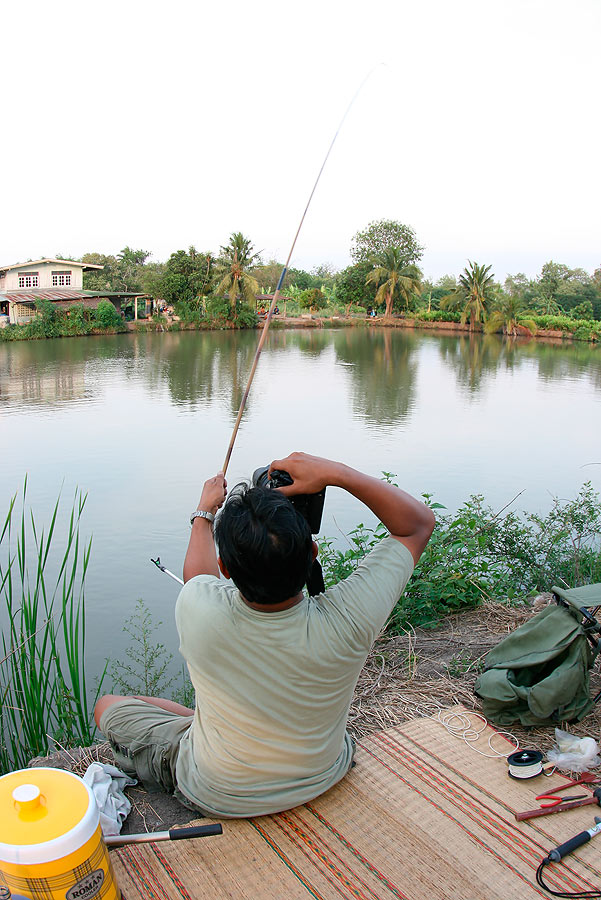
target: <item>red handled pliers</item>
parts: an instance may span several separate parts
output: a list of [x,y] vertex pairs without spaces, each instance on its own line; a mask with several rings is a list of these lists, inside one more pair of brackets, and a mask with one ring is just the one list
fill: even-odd
[[584,773],[578,778],[570,781],[536,797],[536,801],[550,801],[540,803],[541,808],[546,808],[553,807],[562,803],[587,798],[588,794],[566,797],[557,796],[558,792],[577,785],[597,783],[600,777],[591,773]]

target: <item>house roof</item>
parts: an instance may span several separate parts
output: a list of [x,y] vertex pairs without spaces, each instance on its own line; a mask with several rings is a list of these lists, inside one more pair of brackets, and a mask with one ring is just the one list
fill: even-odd
[[83,269],[103,269],[105,266],[80,262],[70,260],[50,258],[41,259],[8,265],[4,266],[0,266],[0,271],[7,271],[20,268],[30,268],[37,265],[45,263],[54,263],[58,265],[69,265],[79,267]]
[[[97,291],[79,290],[63,288],[64,289],[17,289],[6,291],[0,291],[0,298],[16,303],[32,305],[38,300],[46,299],[53,302],[60,301],[83,301],[87,298],[98,298],[141,297],[146,295],[141,293],[131,292],[119,292]],[[69,304],[61,303],[61,307]]]
[[[79,302],[87,309],[96,309],[102,301],[103,297],[84,297]],[[54,307],[65,310],[73,305],[71,301],[61,300],[63,301],[56,301],[53,305]]]

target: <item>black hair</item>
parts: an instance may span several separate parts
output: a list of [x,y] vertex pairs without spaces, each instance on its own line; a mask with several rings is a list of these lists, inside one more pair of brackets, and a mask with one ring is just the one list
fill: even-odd
[[277,604],[297,595],[305,583],[312,565],[312,538],[308,523],[288,498],[276,490],[239,484],[231,492],[215,523],[215,534],[220,556],[234,583],[247,601],[264,604]]

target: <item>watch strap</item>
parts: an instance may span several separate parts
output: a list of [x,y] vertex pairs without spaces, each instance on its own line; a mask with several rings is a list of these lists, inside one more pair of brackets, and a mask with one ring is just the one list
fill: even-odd
[[190,525],[193,525],[196,518],[204,518],[212,524],[215,520],[215,516],[211,513],[207,511],[197,509],[191,514],[190,519]]

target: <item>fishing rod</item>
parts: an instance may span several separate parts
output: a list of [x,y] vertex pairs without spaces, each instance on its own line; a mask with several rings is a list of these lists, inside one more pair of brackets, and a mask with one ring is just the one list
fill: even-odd
[[150,559],[151,562],[161,571],[169,576],[178,583],[183,586],[185,582],[165,567],[162,563],[161,565],[160,556],[155,559]]
[[280,291],[287,272],[290,261],[307,213],[322,174],[337,138],[347,117],[363,88],[376,69],[384,64],[380,63],[370,70],[357,89],[341,119],[324,158],[306,204],[284,265],[263,326],[262,333],[255,354],[247,383],[240,405],[222,468],[222,473],[226,474],[242,417],[250,391],[257,367],[260,355],[264,345],[274,311],[280,296]]
[[[310,193],[279,278],[275,293],[272,298],[255,354],[245,389],[242,397],[222,468],[223,476],[227,472],[237,435],[256,371],[261,353],[266,340],[273,314],[278,302],[282,285],[286,276],[292,255],[309,208],[327,162],[339,134],[346,119],[362,90],[373,74],[384,63],[380,63],[371,69],[361,82],[346,109],[337,127],[326,153]],[[176,576],[160,563],[160,557],[155,560],[151,560],[160,570],[181,584],[184,582]]]

